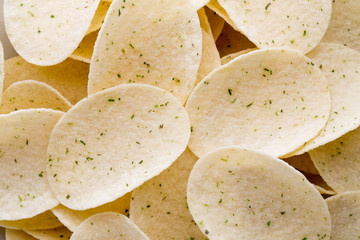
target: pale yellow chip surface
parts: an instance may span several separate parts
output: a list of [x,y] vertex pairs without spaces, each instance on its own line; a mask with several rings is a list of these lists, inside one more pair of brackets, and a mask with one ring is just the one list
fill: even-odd
[[207,7],[204,7],[205,11],[207,15],[208,19],[210,25],[214,40],[216,41],[216,40],[220,35],[225,23],[225,20],[221,17],[218,14]]
[[265,152],[274,156],[281,156],[293,151],[314,137],[325,126],[330,110],[330,97],[326,80],[318,67],[312,65],[310,60],[300,53],[292,50],[276,48],[255,51],[238,57],[229,63],[218,68],[200,82],[192,93],[185,106],[191,120],[192,132],[189,147],[197,156],[201,156],[219,147],[233,145],[239,145]]
[[283,160],[295,168],[301,171],[313,174],[319,174],[310,157],[308,153],[303,153],[305,154],[297,155],[292,157],[281,159]]
[[39,108],[48,108],[65,112],[71,108],[72,104],[66,99],[55,89],[45,83],[40,82],[33,80],[26,80],[14,83],[4,91],[2,104],[0,106],[0,113],[5,114],[22,109]]
[[79,0],[75,1],[69,0],[54,0],[50,1],[46,0],[4,0],[4,22],[7,35],[16,51],[27,61],[34,64],[44,66],[54,65],[63,61],[74,51],[85,35],[90,25],[100,1],[101,0]]
[[91,216],[98,213],[111,211],[127,215],[129,213],[130,205],[131,193],[127,193],[122,197],[114,201],[98,207],[82,211],[72,210],[61,205],[60,205],[55,208],[51,210],[65,226],[70,230],[74,232],[79,225],[86,219]]
[[331,197],[326,200],[330,212],[332,225],[331,234],[331,240],[354,240],[360,238],[360,191],[351,191]]
[[326,183],[338,193],[354,190],[360,190],[360,163],[358,159],[360,152],[360,128],[359,128],[346,134],[336,140],[321,146],[309,152],[311,158],[315,166]]
[[192,169],[198,158],[188,148],[169,168],[154,178],[148,181],[133,192],[130,210],[130,217],[133,222],[139,226],[150,239],[155,240],[169,239],[176,240],[190,239],[203,240],[207,239],[196,225],[188,209],[186,198],[186,191],[188,178]]
[[157,0],[151,1],[129,0],[125,1],[117,0],[112,3],[95,45],[93,56],[91,60],[88,90],[89,94],[124,83],[142,83],[154,85],[173,93],[184,104],[194,86],[201,58],[201,30],[196,10],[186,1],[176,0]]
[[215,69],[219,67],[221,64],[219,53],[216,47],[213,37],[208,33],[204,30],[202,31],[203,35],[202,39],[203,43],[202,54],[201,62],[198,71],[197,80],[195,84],[196,85],[205,77],[211,72]]
[[218,0],[219,4],[224,8],[235,25],[239,29],[259,48],[278,47],[285,47],[299,50],[304,53],[311,51],[320,41],[324,35],[329,24],[331,13],[331,0],[284,1],[270,1],[266,0],[250,1],[226,0]]
[[302,174],[281,160],[259,152],[255,152],[237,147],[228,147],[216,150],[199,159],[192,170],[189,180],[187,192],[189,209],[200,229],[212,240],[223,239],[247,239],[251,240],[278,239],[300,239],[330,239],[330,231],[331,225],[329,212],[322,196]]
[[356,50],[360,51],[360,15],[358,14],[360,10],[360,1],[356,0],[337,0],[332,2],[332,11],[330,23],[323,39],[322,38],[322,42],[332,43],[336,43],[347,46]]
[[0,221],[0,226],[7,228],[14,229],[39,230],[37,229],[52,229],[57,227],[62,226],[62,224],[53,213],[49,210],[36,216],[31,218],[19,220],[11,221]]
[[324,129],[315,138],[310,141],[303,147],[290,154],[301,154],[322,145],[330,142],[340,137],[348,132],[357,128],[360,124],[360,101],[360,74],[359,70],[360,64],[360,53],[357,51],[347,47],[337,44],[331,44],[323,43],[319,45],[307,55],[318,67],[320,67],[326,78],[327,78],[331,95],[331,110],[329,119]]
[[98,36],[98,31],[95,31],[85,36],[79,45],[69,58],[71,58],[88,63],[90,63],[92,55],[93,55],[94,48],[95,42]]
[[86,33],[86,35],[87,35],[100,29],[103,23],[108,10],[110,6],[111,2],[107,1],[103,1],[101,0],[100,2],[93,18],[90,26]]
[[5,235],[6,239],[7,240],[37,240],[37,239],[20,230],[18,230],[6,229]]
[[74,233],[71,238],[71,240],[106,240],[110,239],[115,240],[150,240],[130,219],[123,215],[118,213],[110,212],[100,213],[90,217],[83,222]]
[[159,88],[153,86],[140,84],[123,84],[94,94],[76,104],[59,122],[54,128],[49,142],[48,153],[49,159],[47,163],[48,180],[53,193],[64,206],[76,210],[83,210],[96,207],[112,201],[131,191],[167,168],[177,159],[186,148],[190,135],[190,125],[188,116],[183,106],[173,95]]
[[87,96],[87,83],[89,71],[89,64],[79,61],[71,59],[68,59],[61,63],[54,66],[42,67],[31,64],[25,61],[25,60],[18,56],[5,61],[5,70],[4,91],[13,83],[19,81],[33,79],[46,83],[56,89],[67,99],[73,104],[74,104],[83,98]]
[[18,220],[35,216],[57,206],[59,203],[52,194],[47,181],[46,170],[45,171],[47,158],[46,151],[51,132],[57,121],[63,116],[63,112],[46,109],[30,109],[28,110],[22,110],[5,115],[0,115],[0,131],[2,135],[0,139],[0,158],[2,165],[0,169],[0,179],[1,183],[0,190],[0,220]]
[[217,0],[210,0],[208,4],[207,3],[207,7],[213,11],[217,14],[222,18],[226,21],[225,22],[232,26],[234,29],[238,29],[237,28],[235,24],[230,18],[228,14],[224,8],[219,4]]
[[39,230],[33,231],[25,230],[26,233],[37,239],[42,240],[59,240],[70,239],[72,232],[67,229],[66,227],[59,227],[59,228],[44,230]]
[[227,55],[222,57],[221,60],[221,65],[227,64],[228,63],[232,60],[238,57],[238,56],[246,54],[251,52],[255,50],[258,50],[258,48],[250,48],[248,49],[242,50],[238,52],[234,53],[231,53]]

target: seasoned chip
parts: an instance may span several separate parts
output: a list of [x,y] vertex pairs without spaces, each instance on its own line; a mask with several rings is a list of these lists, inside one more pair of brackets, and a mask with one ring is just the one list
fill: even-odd
[[111,211],[116,212],[123,214],[128,214],[130,207],[130,203],[131,193],[127,193],[122,197],[114,201],[98,207],[82,211],[72,210],[61,205],[60,205],[55,208],[51,210],[67,228],[73,232],[74,232],[79,225],[86,219],[91,216],[98,213]]
[[89,94],[124,83],[144,83],[154,85],[164,89],[176,95],[183,104],[194,87],[201,58],[201,29],[196,11],[187,1],[177,0],[157,0],[149,1],[129,0],[125,1],[117,0],[112,3],[96,43],[93,56],[91,60],[88,90]]
[[190,125],[188,116],[183,106],[173,95],[159,88],[148,85],[136,84],[123,84],[94,94],[76,104],[59,122],[54,129],[51,136],[48,149],[49,160],[47,165],[48,179],[53,193],[64,206],[76,210],[83,210],[99,206],[112,201],[131,191],[169,167],[186,148],[190,135]]
[[45,83],[40,82],[32,80],[27,80],[14,83],[4,91],[3,96],[3,101],[0,107],[0,114],[8,113],[22,109],[37,108],[50,108],[52,109],[66,112],[72,106],[70,102],[66,99],[55,89]]
[[54,214],[49,210],[36,216],[31,218],[12,221],[0,221],[0,226],[7,228],[14,229],[39,230],[37,229],[52,229],[57,227],[62,226],[62,225]]
[[285,47],[299,50],[304,53],[311,51],[320,41],[324,35],[329,24],[331,13],[331,0],[284,1],[271,1],[267,0],[249,1],[227,0],[218,0],[219,4],[225,9],[227,13],[238,29],[244,33],[258,48],[279,47]]
[[46,83],[56,89],[67,99],[73,104],[74,104],[83,98],[87,96],[87,82],[89,71],[89,64],[72,59],[68,59],[61,63],[54,66],[44,67],[37,66],[29,63],[20,57],[15,57],[5,61],[5,72],[6,72],[4,84],[4,89],[6,89],[15,82],[25,80],[34,79]]
[[20,230],[18,230],[6,229],[6,240],[37,240],[37,239]]
[[319,147],[309,152],[311,158],[320,175],[325,181],[335,192],[340,193],[353,190],[360,190],[360,164],[359,160],[360,148],[360,128],[359,128],[346,134],[334,141]]
[[205,11],[207,15],[210,26],[212,31],[213,37],[215,41],[219,37],[222,30],[224,26],[225,22],[225,20],[221,17],[218,14],[207,7],[204,7]]
[[186,191],[188,180],[191,170],[198,159],[188,148],[169,168],[154,178],[148,181],[133,192],[131,204],[130,219],[136,224],[153,240],[158,239],[158,240],[167,239],[177,240],[190,239],[203,240],[207,239],[196,225],[188,209],[186,198]]
[[92,55],[93,55],[94,47],[99,31],[96,31],[86,35],[77,48],[72,54],[70,57],[71,58],[88,63],[90,63]]
[[31,218],[52,208],[59,204],[52,194],[48,185],[45,168],[47,156],[46,155],[46,150],[52,129],[61,116],[62,118],[63,112],[46,109],[30,109],[28,110],[22,110],[5,115],[0,115],[0,130],[1,134],[0,143],[0,157],[1,161],[0,176],[1,181],[0,202],[0,220],[18,220],[26,218]]
[[91,1],[85,0],[79,0],[75,1],[69,0],[54,0],[50,1],[46,0],[4,0],[4,23],[7,34],[12,44],[18,53],[27,61],[33,64],[44,66],[54,65],[63,61],[74,51],[85,35],[90,25],[100,1],[96,0]]
[[348,132],[357,128],[360,124],[360,94],[360,74],[359,70],[360,62],[360,54],[358,51],[336,44],[330,44],[322,43],[307,55],[323,72],[328,81],[330,93],[331,93],[331,110],[329,119],[324,129],[313,139],[304,146],[289,155],[300,154],[330,142],[340,137]]
[[228,147],[213,151],[199,159],[191,172],[187,192],[188,202],[190,211],[200,229],[212,240],[223,239],[248,239],[254,240],[277,239],[300,239],[330,239],[330,231],[331,225],[329,212],[322,196],[302,174],[284,162],[271,156],[237,147]]
[[77,229],[72,236],[70,240],[109,240],[107,239],[116,240],[128,240],[132,239],[137,240],[149,240],[149,238],[129,219],[125,216],[118,213],[110,212],[100,213],[92,216],[84,221]]
[[326,200],[330,212],[332,225],[331,230],[331,240],[350,240],[359,239],[360,235],[360,204],[360,191],[351,191],[331,197]]
[[270,49],[259,50],[240,56],[229,63],[218,68],[200,82],[192,93],[187,102],[186,109],[191,120],[192,132],[189,147],[197,156],[201,156],[219,147],[233,145],[240,145],[266,152],[274,156],[281,156],[293,151],[314,137],[325,126],[330,110],[330,97],[326,79],[318,68],[312,65],[310,60],[300,53],[292,50],[274,48]]
[[57,240],[70,239],[72,232],[71,232],[65,227],[58,227],[60,228],[45,230],[41,230],[31,231],[25,230],[26,233],[37,239],[44,240]]

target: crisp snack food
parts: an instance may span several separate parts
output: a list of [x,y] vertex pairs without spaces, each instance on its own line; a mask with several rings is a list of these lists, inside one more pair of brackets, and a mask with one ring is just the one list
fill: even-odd
[[330,215],[325,202],[321,195],[306,179],[302,174],[284,162],[280,160],[265,154],[236,147],[227,147],[216,150],[201,157],[195,165],[190,175],[187,192],[189,209],[199,227],[211,240],[224,239],[250,239],[254,240],[261,239],[288,239],[290,235],[292,239],[330,239],[330,230],[331,226]]

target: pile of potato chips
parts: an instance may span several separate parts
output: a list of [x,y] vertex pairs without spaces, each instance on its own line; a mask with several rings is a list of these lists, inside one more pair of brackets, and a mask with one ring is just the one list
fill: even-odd
[[0,67],[0,226],[6,227],[6,239],[75,240],[95,239],[244,240],[288,239],[301,240],[354,240],[360,237],[360,0],[302,0],[290,1],[268,0],[25,0],[4,0],[4,19],[7,35],[20,56],[5,61],[1,47]]

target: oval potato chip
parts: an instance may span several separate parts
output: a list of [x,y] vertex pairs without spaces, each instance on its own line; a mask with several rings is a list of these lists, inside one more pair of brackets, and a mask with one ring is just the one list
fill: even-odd
[[37,239],[29,235],[23,231],[19,230],[6,229],[6,240],[37,240]]
[[59,228],[44,230],[39,230],[33,231],[25,230],[26,233],[37,239],[44,240],[57,240],[70,239],[72,232],[70,231],[65,227],[59,227]]
[[218,0],[219,4],[225,9],[229,16],[236,26],[242,32],[259,48],[278,47],[285,47],[299,50],[304,53],[311,51],[320,41],[324,35],[329,24],[331,13],[331,0],[284,1],[274,1],[264,0],[250,1],[228,0]]
[[53,193],[64,206],[76,210],[83,210],[96,207],[112,201],[131,191],[169,167],[186,148],[190,135],[190,125],[188,116],[183,106],[172,94],[154,86],[138,84],[123,84],[97,93],[81,101],[68,111],[55,127],[50,138],[48,149],[49,160],[47,164],[48,180]]
[[329,143],[312,150],[309,153],[312,160],[319,173],[324,180],[335,192],[340,193],[347,191],[360,190],[360,163],[359,159],[360,149],[360,128],[356,129]]
[[359,70],[360,64],[360,53],[357,51],[347,47],[336,44],[321,43],[307,55],[316,65],[320,67],[326,78],[327,78],[331,95],[331,110],[328,122],[318,135],[303,147],[288,155],[298,155],[330,142],[355,129],[360,125],[360,105],[357,103],[360,102],[360,74]]
[[101,0],[79,0],[75,1],[69,0],[4,0],[4,23],[7,34],[12,44],[18,53],[27,61],[33,64],[44,66],[55,65],[65,60],[74,51],[85,35],[90,25],[100,1]]
[[220,67],[205,78],[199,83],[187,101],[186,108],[191,121],[192,131],[189,147],[197,156],[201,156],[219,147],[233,145],[242,145],[252,149],[257,149],[274,156],[281,156],[293,151],[314,137],[325,126],[330,110],[330,97],[326,79],[318,68],[312,65],[310,60],[297,51],[277,48],[260,50],[243,55]]
[[360,191],[350,191],[325,199],[328,206],[331,217],[332,228],[331,229],[331,240],[354,240],[360,238],[360,204]]
[[73,240],[121,240],[125,239],[130,240],[150,240],[130,219],[125,216],[118,213],[110,212],[101,213],[94,215],[87,219],[79,226],[70,239]]
[[65,112],[71,108],[72,104],[66,99],[55,89],[45,83],[40,82],[33,80],[26,80],[24,81],[19,81],[14,83],[3,92],[3,101],[0,107],[0,113],[5,114],[22,109],[39,108],[49,108]]
[[124,83],[144,83],[154,85],[173,93],[184,104],[194,86],[201,58],[201,30],[197,13],[188,1],[176,0],[155,0],[151,1],[129,0],[125,2],[117,0],[112,3],[95,45],[93,56],[91,60],[88,88],[88,93],[92,94],[101,90]]
[[189,180],[187,192],[189,209],[200,229],[212,240],[223,239],[243,239],[254,240],[277,239],[300,239],[330,239],[330,216],[325,202],[321,195],[306,179],[302,174],[284,162],[271,156],[237,147],[229,147],[216,150],[200,158],[193,168]]
[[35,216],[57,206],[59,203],[52,194],[46,180],[46,174],[45,167],[47,158],[46,153],[47,144],[52,130],[57,121],[62,117],[63,112],[46,109],[30,109],[28,110],[22,110],[5,115],[0,115],[0,131],[2,136],[0,139],[0,158],[1,162],[0,175],[1,186],[0,189],[0,220],[18,220]]
[[188,148],[170,167],[159,175],[143,184],[143,185],[133,191],[130,209],[130,219],[143,230],[146,235],[153,240],[158,239],[158,240],[167,239],[177,240],[190,239],[203,240],[207,239],[196,225],[188,209],[186,198],[186,191],[188,178],[192,169],[198,158]]
[[127,193],[122,197],[114,201],[98,207],[82,211],[78,211],[67,208],[61,205],[60,205],[55,208],[51,210],[58,218],[70,231],[74,232],[79,225],[85,220],[89,217],[95,214],[103,212],[110,212],[108,211],[117,212],[123,214],[128,214],[130,207],[131,193]]

